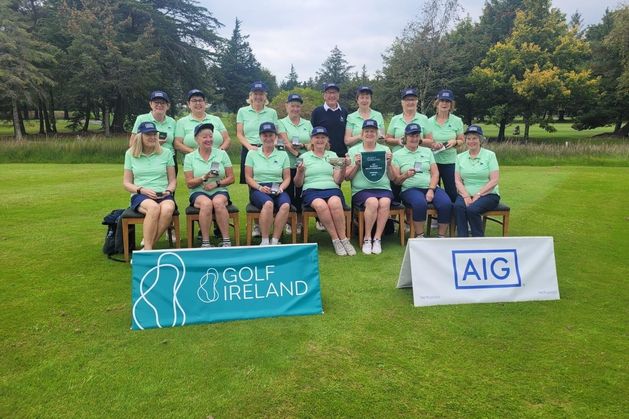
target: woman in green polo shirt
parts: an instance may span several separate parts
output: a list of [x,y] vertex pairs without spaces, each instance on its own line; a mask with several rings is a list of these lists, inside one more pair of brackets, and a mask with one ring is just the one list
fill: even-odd
[[197,125],[209,123],[214,126],[214,147],[224,150],[228,150],[230,146],[231,142],[229,134],[225,126],[219,117],[206,113],[206,108],[207,104],[205,95],[201,90],[193,89],[187,93],[188,100],[187,105],[191,113],[181,118],[177,121],[177,125],[175,133],[175,148],[185,154],[188,154],[197,148],[197,143],[195,139],[194,130]]
[[376,120],[378,124],[378,139],[384,138],[385,126],[383,117],[380,112],[371,109],[373,90],[368,86],[360,86],[356,92],[356,102],[358,106],[357,110],[347,116],[347,120],[344,141],[348,148],[353,146],[362,141],[362,126],[365,120],[370,119]]
[[349,162],[348,158],[338,159],[337,154],[329,150],[329,139],[327,129],[319,126],[314,128],[311,134],[311,150],[301,156],[303,160],[297,167],[294,181],[296,185],[303,188],[303,199],[304,205],[312,207],[316,212],[319,219],[330,235],[336,254],[341,256],[345,255],[354,256],[356,252],[346,234],[346,230],[344,210],[344,197],[340,185],[345,177],[346,166]]
[[482,218],[483,213],[494,209],[498,206],[500,198],[498,185],[499,179],[499,166],[494,152],[481,147],[484,140],[482,128],[477,125],[470,125],[465,132],[465,140],[468,150],[457,156],[455,172],[455,179],[458,196],[454,205],[454,210],[458,237],[468,237],[470,233],[474,237],[484,237]]
[[[285,190],[290,182],[289,160],[286,152],[276,149],[277,133],[274,122],[263,122],[259,128],[259,134],[263,145],[247,154],[245,165],[245,178],[250,189],[249,194],[251,203],[260,210],[259,225],[261,240],[261,245],[275,245],[280,244],[279,240],[289,215],[290,207],[290,199]],[[270,240],[271,227],[274,234]]]
[[245,185],[245,162],[248,151],[255,151],[261,146],[262,142],[260,138],[259,129],[260,125],[265,122],[272,122],[277,128],[279,124],[277,113],[275,110],[267,106],[269,102],[267,96],[267,87],[265,83],[261,81],[256,81],[251,84],[249,95],[247,100],[248,106],[241,107],[237,112],[236,125],[237,137],[242,146],[241,153],[241,166],[240,183]]
[[173,145],[176,125],[176,121],[171,117],[167,115],[170,105],[168,95],[162,91],[153,91],[150,95],[149,100],[150,112],[145,114],[138,115],[133,126],[129,142],[129,147],[133,146],[133,140],[138,131],[139,123],[146,122],[153,122],[156,126],[158,130],[158,140],[161,146],[170,150],[174,154],[174,147]]
[[[390,207],[393,196],[391,191],[390,182],[394,177],[391,170],[391,153],[388,147],[377,143],[378,133],[378,125],[375,120],[369,119],[363,123],[362,136],[362,142],[349,149],[348,155],[352,163],[346,171],[346,179],[351,180],[352,200],[352,207],[364,207],[365,233],[362,250],[366,254],[378,254],[382,253],[381,238],[390,214]],[[384,172],[379,179],[368,178],[363,172],[362,163],[363,153],[380,151],[385,153]],[[374,224],[376,228],[373,237],[371,236]]]
[[125,153],[123,184],[124,188],[132,194],[130,208],[145,215],[143,226],[143,233],[144,249],[149,250],[153,249],[154,244],[170,225],[173,213],[176,207],[173,195],[177,183],[171,150],[160,146],[158,140],[158,129],[153,122],[148,121],[138,124],[138,134],[134,137],[132,146]]
[[189,204],[199,209],[199,222],[202,239],[201,247],[210,247],[210,228],[212,224],[213,213],[222,237],[220,247],[230,247],[231,243],[229,235],[229,215],[227,207],[231,201],[226,186],[232,184],[234,180],[232,165],[227,153],[223,150],[213,147],[213,136],[214,126],[210,123],[198,124],[194,131],[195,137],[198,147],[192,152],[186,155],[184,162],[184,172],[186,184],[190,190]]
[[411,123],[406,126],[403,141],[405,147],[393,153],[392,170],[396,177],[395,182],[401,186],[401,198],[405,206],[412,208],[412,217],[415,229],[415,237],[424,237],[424,226],[429,202],[433,204],[438,214],[438,231],[439,237],[445,237],[446,231],[451,219],[452,203],[447,195],[442,189],[437,187],[439,176],[438,168],[431,150],[425,147],[420,147],[422,141],[420,137],[421,128],[419,124]]
[[[307,120],[301,117],[301,113],[303,101],[302,96],[292,93],[287,96],[286,107],[287,116],[279,121],[278,131],[286,152],[288,154],[290,163],[291,179],[293,179],[296,173],[296,161],[298,157],[307,151],[307,146],[310,140],[310,134],[312,130],[312,124]],[[302,190],[291,181],[287,191],[291,199],[292,204],[296,207],[298,213],[297,234],[301,234],[302,226],[301,214],[302,200]],[[287,234],[291,234],[290,227],[288,223],[285,228]]]
[[463,132],[463,124],[462,119],[452,113],[455,107],[454,95],[451,90],[444,89],[439,92],[434,103],[436,110],[436,114],[428,119],[425,135],[425,143],[432,148],[439,171],[441,181],[445,190],[453,203],[456,199],[457,194],[454,177],[454,169],[457,153],[456,147],[464,143]]

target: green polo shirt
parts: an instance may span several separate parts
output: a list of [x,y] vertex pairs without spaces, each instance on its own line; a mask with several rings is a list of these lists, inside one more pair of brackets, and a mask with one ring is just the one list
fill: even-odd
[[[490,173],[499,170],[499,166],[494,152],[485,148],[481,148],[479,153],[476,158],[471,158],[468,150],[458,155],[456,160],[455,171],[459,173],[466,189],[470,196],[477,193],[489,180]],[[497,184],[490,193],[499,194],[499,188]]]
[[[421,138],[425,138],[425,132],[428,123],[428,119],[426,115],[416,112],[415,115],[411,121],[407,123],[404,118],[403,114],[399,114],[392,117],[387,130],[387,134],[399,139],[400,138],[404,137],[405,131],[406,126],[410,123],[415,123],[421,126],[421,132],[420,134]],[[391,146],[391,150],[394,152],[399,150],[403,148],[403,147],[399,145]]]
[[[367,189],[382,189],[391,190],[390,183],[386,171],[380,180],[376,182],[370,182],[364,175],[360,167],[351,181],[351,188],[352,196],[361,191]],[[352,147],[347,152],[353,164],[354,161],[354,156],[359,153],[365,152],[363,142]],[[389,148],[381,144],[376,144],[374,151],[390,151]]]
[[202,123],[210,123],[214,125],[213,148],[219,148],[223,142],[222,133],[227,130],[219,117],[212,115],[206,113],[204,118],[201,120],[194,119],[191,114],[183,117],[177,121],[177,126],[175,132],[175,137],[179,138],[179,137],[183,138],[183,144],[195,150],[198,146],[194,136],[194,130],[196,126]]
[[[279,121],[278,133],[287,133],[288,141],[292,143],[293,138],[297,137],[302,145],[307,145],[310,141],[310,135],[313,128],[311,122],[305,119],[301,118],[297,125],[293,124],[288,116]],[[295,168],[296,162],[296,157],[291,153],[287,152],[290,164],[290,168]],[[300,155],[306,153],[307,149],[303,147],[298,151]]]
[[[346,130],[351,129],[351,136],[356,136],[362,134],[362,127],[363,123],[366,119],[361,116],[359,110],[357,110],[347,116]],[[381,113],[372,109],[367,119],[373,119],[377,121],[379,131],[384,132],[385,125],[383,117]]]
[[290,167],[287,152],[275,149],[267,158],[264,154],[261,147],[254,151],[248,151],[244,166],[252,167],[254,180],[259,183],[271,183],[275,182],[280,183],[283,181],[283,170]]
[[153,122],[156,126],[160,133],[167,133],[166,142],[160,145],[172,151],[174,151],[173,141],[175,136],[176,126],[176,121],[171,117],[166,115],[164,121],[161,122],[156,120],[153,116],[151,112],[150,113],[138,115],[136,119],[133,127],[131,132],[134,134],[137,134],[139,125],[144,122]]
[[125,154],[124,169],[129,170],[133,173],[133,183],[140,187],[152,189],[156,192],[164,192],[168,186],[167,167],[174,167],[173,154],[168,148],[162,148],[161,154],[151,153],[150,155],[142,154],[138,157],[133,157],[130,149],[127,150]]
[[237,113],[236,121],[243,124],[243,133],[251,145],[261,145],[261,141],[259,135],[259,131],[260,125],[264,122],[273,122],[277,128],[279,124],[277,113],[274,109],[265,106],[260,112],[256,112],[250,105],[239,109]]
[[424,189],[429,187],[431,175],[430,172],[430,166],[435,163],[434,155],[430,149],[423,147],[418,147],[416,151],[412,151],[405,147],[393,153],[392,164],[399,168],[399,169],[402,174],[406,173],[409,169],[413,169],[416,162],[420,162],[422,167],[422,172],[416,172],[415,175],[405,180],[402,185],[402,191],[412,188],[419,188]]
[[[214,177],[209,177],[207,182],[215,182],[225,178],[225,168],[232,167],[229,157],[225,151],[220,149],[213,149],[208,160],[204,160],[197,149],[190,153],[186,154],[183,166],[184,172],[192,171],[193,176],[196,177],[202,176],[206,174],[210,171],[212,163],[217,162],[219,163],[218,176]],[[190,189],[190,195],[197,192],[203,192],[211,196],[212,196],[218,192],[227,192],[227,188],[222,186],[208,191],[203,188],[204,184],[202,184],[197,187]]]
[[337,154],[327,149],[322,157],[317,156],[311,151],[306,152],[302,156],[305,169],[304,178],[303,190],[312,189],[327,189],[340,188],[333,179],[334,167],[327,161],[331,158],[338,158]]
[[[428,119],[425,135],[432,134],[433,141],[444,143],[450,140],[454,140],[458,135],[463,134],[464,128],[462,120],[457,115],[450,114],[448,120],[441,125],[436,120],[436,115]],[[451,164],[455,163],[457,154],[456,147],[451,148],[440,152],[435,155],[436,162],[440,164]]]

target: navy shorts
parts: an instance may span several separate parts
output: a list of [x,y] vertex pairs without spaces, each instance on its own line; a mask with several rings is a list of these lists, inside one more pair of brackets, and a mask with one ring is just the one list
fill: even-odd
[[228,202],[228,205],[231,205],[230,195],[226,192],[221,191],[216,193],[210,196],[207,192],[203,192],[199,191],[190,195],[189,201],[191,206],[195,206],[194,205],[195,202],[198,197],[203,195],[206,196],[211,199],[218,195],[222,195],[226,197]]
[[388,198],[393,202],[393,195],[392,191],[384,189],[368,189],[359,192],[352,196],[352,206],[363,206],[368,198],[374,197],[379,199],[382,198]]
[[[277,195],[272,195],[264,193],[258,190],[250,189],[249,194],[250,198],[250,202],[259,209],[261,209],[265,203],[269,201],[273,202],[275,210],[279,209],[281,205],[285,204],[291,205],[291,201],[289,196],[285,191]],[[269,187],[273,184],[269,183],[261,183],[260,186],[267,186]]]
[[316,199],[322,199],[327,202],[330,197],[336,196],[340,198],[343,205],[345,206],[345,201],[342,192],[339,188],[332,188],[328,189],[308,189],[303,191],[303,206],[310,206],[312,202]]
[[138,209],[141,203],[145,200],[152,200],[158,204],[162,202],[167,200],[171,200],[174,201],[172,194],[167,195],[167,196],[156,199],[152,199],[145,195],[141,194],[133,194],[131,197],[131,202],[130,206],[134,211],[138,212]]

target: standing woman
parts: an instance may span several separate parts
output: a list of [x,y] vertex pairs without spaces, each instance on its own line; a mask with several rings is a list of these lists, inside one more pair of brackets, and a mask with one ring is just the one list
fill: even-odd
[[482,147],[484,139],[482,128],[476,125],[470,125],[465,132],[465,140],[468,150],[458,155],[456,161],[455,177],[458,194],[454,207],[458,237],[468,237],[470,233],[474,237],[484,237],[482,218],[483,213],[494,209],[498,206],[500,198],[498,185],[499,179],[499,168],[495,153]]
[[298,165],[294,181],[297,186],[303,186],[303,198],[304,204],[312,207],[316,212],[319,219],[330,235],[336,254],[354,256],[356,252],[346,234],[346,227],[344,211],[344,197],[340,185],[345,177],[346,167],[350,160],[346,157],[341,166],[333,166],[328,160],[338,158],[337,154],[329,150],[329,139],[327,131],[324,127],[314,127],[311,136],[311,150],[302,155],[303,162]]
[[393,116],[389,124],[385,140],[387,144],[391,147],[393,154],[404,147],[403,138],[405,135],[405,129],[408,124],[414,123],[419,125],[423,133],[426,129],[428,122],[428,118],[417,110],[418,104],[418,97],[417,90],[413,88],[408,88],[403,91],[401,95],[401,101],[402,113],[397,115]]
[[[287,190],[293,204],[296,208],[298,215],[297,234],[301,234],[302,226],[301,216],[302,208],[302,189],[294,184],[293,180],[296,173],[296,159],[301,155],[307,151],[306,147],[309,142],[312,129],[311,122],[301,117],[301,113],[303,101],[301,96],[293,93],[288,95],[286,106],[287,116],[279,121],[279,134],[289,157],[291,178],[291,183]],[[291,234],[290,226],[287,224],[285,228],[287,234]]]
[[356,92],[356,100],[358,107],[356,111],[348,115],[344,139],[344,141],[348,148],[353,146],[362,140],[362,126],[365,120],[372,119],[378,123],[378,138],[384,138],[384,128],[385,126],[382,114],[379,112],[371,109],[373,90],[368,86],[360,86]]
[[154,122],[141,122],[138,127],[138,134],[134,137],[132,146],[125,153],[123,184],[124,188],[132,194],[130,208],[145,215],[143,226],[144,250],[152,250],[155,242],[166,230],[170,226],[173,213],[176,207],[173,196],[176,186],[176,178],[172,154],[169,149],[162,148],[158,141],[158,130]]
[[[363,254],[378,254],[382,253],[381,239],[390,211],[390,207],[393,196],[391,191],[390,182],[394,177],[391,171],[391,153],[388,147],[377,143],[378,133],[378,123],[374,120],[368,119],[363,123],[362,136],[362,142],[351,148],[348,153],[352,163],[346,171],[346,179],[351,180],[352,200],[352,206],[364,206],[365,228],[365,235],[362,247]],[[363,152],[371,152],[373,151],[384,151],[386,158],[386,174],[376,181],[370,181],[363,173],[361,166]],[[372,240],[371,234],[375,224],[376,230]]]
[[[288,217],[290,208],[290,198],[284,190],[288,187],[290,180],[289,160],[287,153],[276,149],[277,134],[275,124],[271,122],[263,122],[259,128],[259,134],[262,142],[261,146],[247,154],[245,165],[245,176],[246,182],[250,189],[250,202],[260,210],[259,227],[262,240],[260,245],[275,245],[280,244],[279,240]],[[271,228],[273,226],[273,237],[269,240]],[[274,212],[277,207],[277,212],[274,219]]]
[[245,177],[245,163],[248,152],[257,150],[262,144],[259,131],[261,124],[265,122],[271,122],[277,127],[279,123],[276,110],[266,106],[270,103],[267,98],[267,86],[261,81],[256,81],[251,84],[249,95],[247,100],[248,106],[241,107],[237,112],[236,125],[237,137],[242,146],[241,155],[241,165],[240,184],[247,183]]
[[426,129],[426,142],[433,150],[439,171],[441,181],[445,190],[453,203],[456,200],[457,192],[454,175],[456,158],[457,156],[456,146],[463,144],[464,140],[462,119],[452,113],[455,107],[454,96],[452,90],[441,90],[438,94],[435,102],[436,114],[429,119]]
[[432,151],[425,147],[420,147],[422,141],[420,136],[421,128],[419,124],[411,123],[406,126],[403,141],[405,147],[393,153],[392,171],[396,177],[396,183],[402,185],[401,198],[405,206],[412,208],[412,216],[416,237],[423,237],[428,203],[433,203],[438,213],[438,231],[439,237],[444,237],[451,218],[452,204],[446,193],[437,186],[439,177],[439,172]]
[[183,153],[187,154],[196,149],[198,145],[195,139],[194,131],[197,125],[202,124],[212,124],[214,127],[214,131],[221,135],[214,136],[214,147],[224,150],[228,150],[231,142],[229,134],[220,118],[205,112],[207,104],[205,95],[201,90],[193,89],[187,93],[188,100],[187,105],[190,110],[190,114],[178,120],[175,135],[175,148]]
[[201,247],[210,247],[209,236],[214,213],[217,225],[222,237],[220,247],[230,247],[231,243],[229,235],[229,215],[227,207],[231,201],[226,187],[234,182],[234,176],[231,162],[226,152],[213,146],[213,133],[214,127],[210,122],[195,126],[194,134],[198,147],[192,152],[185,156],[184,165],[184,172],[186,184],[190,190],[189,200],[191,205],[199,209],[199,222],[202,239]]

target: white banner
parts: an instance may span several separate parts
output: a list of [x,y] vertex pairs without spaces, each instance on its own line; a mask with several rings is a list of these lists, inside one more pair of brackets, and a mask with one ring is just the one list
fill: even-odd
[[407,245],[397,286],[398,288],[413,287],[414,306],[419,306],[470,303],[541,300],[556,300],[560,298],[555,263],[553,237],[493,237],[491,238],[437,238],[410,239]]

